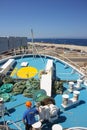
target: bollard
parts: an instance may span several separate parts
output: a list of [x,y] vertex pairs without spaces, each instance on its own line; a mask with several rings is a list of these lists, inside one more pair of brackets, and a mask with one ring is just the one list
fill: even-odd
[[62,104],[66,106],[67,106],[69,97],[69,95],[65,94],[63,95],[62,96]]
[[69,89],[72,93],[73,90],[74,82],[69,82]]
[[52,127],[52,130],[63,130],[62,126],[58,124],[54,124]]
[[73,94],[73,98],[76,102],[78,100],[80,92],[78,91],[74,91]]
[[82,80],[80,79],[77,80],[77,85],[76,85],[79,89],[81,86]]

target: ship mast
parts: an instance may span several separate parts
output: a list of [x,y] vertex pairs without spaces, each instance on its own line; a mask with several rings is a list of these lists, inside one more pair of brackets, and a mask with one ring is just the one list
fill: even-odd
[[[31,29],[32,42],[32,46],[33,56],[34,58],[37,52],[38,56],[39,55],[43,62],[44,62],[44,61],[40,54],[39,54],[37,49],[34,44],[34,40],[33,29]],[[36,52],[36,53],[35,53],[35,52]]]

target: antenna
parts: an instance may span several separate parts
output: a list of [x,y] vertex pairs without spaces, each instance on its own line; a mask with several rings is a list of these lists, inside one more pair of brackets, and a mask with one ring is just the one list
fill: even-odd
[[34,56],[35,51],[34,42],[33,38],[34,39],[33,33],[33,29],[31,29],[31,33],[32,41],[31,39],[32,46],[33,56]]

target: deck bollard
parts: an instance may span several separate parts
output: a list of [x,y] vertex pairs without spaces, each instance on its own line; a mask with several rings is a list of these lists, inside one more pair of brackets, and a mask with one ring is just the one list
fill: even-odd
[[52,127],[52,130],[63,130],[62,126],[58,124],[54,124]]
[[63,95],[62,96],[62,104],[66,106],[68,105],[68,103],[69,95],[65,94]]
[[69,88],[70,92],[74,92],[73,91],[74,82],[69,82]]
[[73,98],[76,102],[79,98],[79,96],[80,92],[78,91],[74,91],[73,94]]
[[80,79],[77,80],[77,85],[76,85],[79,89],[81,86],[82,80]]

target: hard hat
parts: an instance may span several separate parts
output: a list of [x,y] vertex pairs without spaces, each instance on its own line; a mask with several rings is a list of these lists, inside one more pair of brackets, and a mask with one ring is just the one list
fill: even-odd
[[26,104],[27,107],[31,107],[32,105],[33,104],[29,101],[27,101]]

